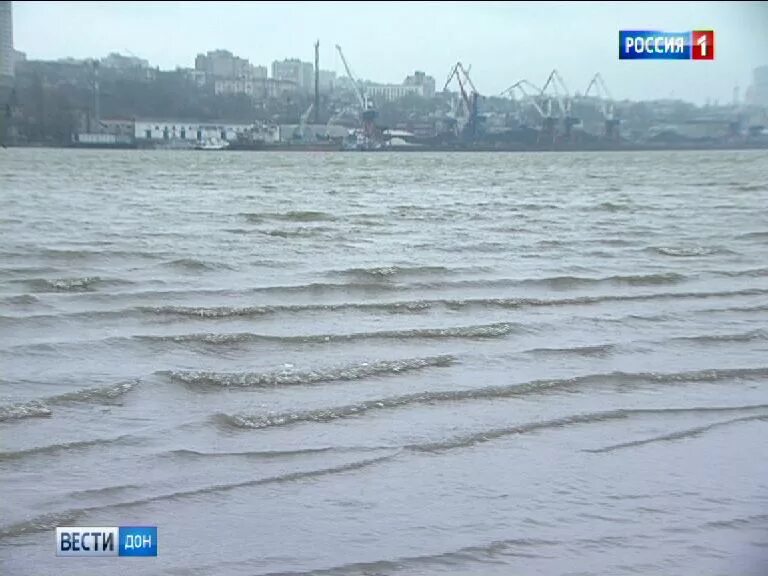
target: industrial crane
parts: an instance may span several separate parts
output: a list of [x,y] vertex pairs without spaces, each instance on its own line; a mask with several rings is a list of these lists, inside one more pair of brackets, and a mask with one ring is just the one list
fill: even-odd
[[550,86],[554,94],[555,100],[558,104],[564,127],[565,138],[570,140],[573,126],[579,124],[579,120],[573,117],[572,113],[571,98],[567,87],[557,69],[553,69],[542,88],[541,95],[549,99],[549,97],[544,95]]
[[570,106],[571,106],[569,93],[566,85],[558,71],[554,68],[541,88],[541,95],[544,96],[549,88],[551,87],[554,93],[555,98],[558,104],[561,114],[566,115],[570,115]]
[[341,47],[337,43],[336,48],[340,56],[347,74],[354,86],[356,95],[361,109],[361,115],[363,127],[364,137],[369,141],[373,139],[375,135],[375,126],[374,122],[377,114],[372,102],[368,98],[362,87],[352,72],[350,67],[344,55]]
[[619,119],[615,117],[613,99],[599,71],[592,78],[584,94],[585,98],[589,97],[591,91],[594,86],[597,98],[601,101],[600,107],[604,122],[605,132],[606,138],[613,139],[618,138],[618,133]]
[[547,115],[545,112],[533,96],[528,91],[526,87],[536,94],[541,94],[541,89],[526,79],[523,79],[510,86],[500,94],[501,97],[508,96],[515,100],[515,92],[519,91],[522,96],[522,100],[523,102],[531,105],[538,113],[543,120]]
[[556,119],[552,114],[550,98],[543,98],[543,106],[536,100],[542,98],[543,90],[526,79],[523,79],[510,86],[499,95],[503,96],[507,95],[514,98],[517,90],[522,96],[522,102],[529,104],[535,109],[541,119],[542,126],[538,138],[539,142],[545,137],[550,140],[554,141],[554,131],[556,123]]
[[[465,68],[461,62],[457,62],[452,68],[444,86],[443,93],[447,90],[452,80],[456,79],[464,108],[465,116],[465,124],[461,127],[462,136],[472,139],[476,136],[478,125],[478,92],[473,83],[469,75],[469,69]],[[469,87],[471,92],[466,92]]]
[[314,102],[309,104],[309,106],[305,112],[300,116],[300,120],[298,134],[299,138],[303,141],[307,141],[307,132],[306,127],[307,121],[314,108]]

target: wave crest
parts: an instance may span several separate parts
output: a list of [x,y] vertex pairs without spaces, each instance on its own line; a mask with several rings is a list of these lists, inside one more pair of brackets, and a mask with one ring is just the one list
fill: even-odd
[[95,290],[98,286],[106,284],[104,280],[96,275],[92,277],[82,277],[54,279],[35,279],[27,281],[30,288],[38,292],[87,292]]
[[223,269],[232,269],[232,267],[222,262],[211,262],[195,258],[182,258],[163,263],[164,266],[193,272],[206,271],[213,271]]
[[225,373],[194,371],[173,371],[167,374],[173,380],[192,387],[273,387],[297,385],[306,385],[326,382],[359,380],[367,377],[392,375],[434,367],[448,366],[455,362],[455,357],[448,355],[356,364],[333,368],[324,368],[308,371],[296,371],[291,368],[274,372],[263,372]]
[[0,406],[0,422],[31,418],[51,416],[52,412],[50,408],[40,401],[32,401],[24,403],[20,403],[7,406]]
[[335,334],[296,336],[265,335],[250,333],[204,333],[163,336],[137,336],[136,338],[153,341],[174,342],[180,343],[227,344],[262,341],[269,342],[294,343],[327,343],[350,342],[375,339],[424,339],[499,338],[515,333],[520,333],[526,330],[522,325],[504,322],[492,324],[459,327],[431,328],[354,333],[350,334]]

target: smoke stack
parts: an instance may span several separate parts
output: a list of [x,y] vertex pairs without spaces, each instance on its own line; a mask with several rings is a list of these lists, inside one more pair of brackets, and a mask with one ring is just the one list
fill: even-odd
[[319,84],[319,40],[317,40],[315,44],[315,64],[314,109],[314,123],[319,125],[320,109]]

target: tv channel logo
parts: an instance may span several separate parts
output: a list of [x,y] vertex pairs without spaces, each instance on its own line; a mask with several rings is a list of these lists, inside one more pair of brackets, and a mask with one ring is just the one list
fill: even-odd
[[56,527],[56,556],[67,557],[114,557],[118,556],[135,557],[156,557],[158,550],[157,526],[123,526],[119,527]]
[[697,30],[685,32],[674,32],[623,30],[619,32],[619,60],[714,60],[715,52],[714,30]]

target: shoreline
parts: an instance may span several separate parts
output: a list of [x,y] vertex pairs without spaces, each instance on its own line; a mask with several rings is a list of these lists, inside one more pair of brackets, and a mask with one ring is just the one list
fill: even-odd
[[728,151],[751,150],[768,150],[768,141],[732,143],[680,143],[672,145],[668,144],[628,143],[615,146],[595,144],[586,145],[581,144],[546,146],[542,145],[500,146],[487,145],[467,146],[439,146],[429,145],[394,146],[370,150],[346,149],[342,146],[300,145],[235,146],[219,150],[176,149],[169,147],[153,147],[121,144],[123,145],[65,145],[42,143],[18,145],[2,145],[0,149],[60,149],[83,150],[128,150],[162,152],[192,151],[201,153],[208,152],[249,152],[253,153],[276,152],[323,152],[368,153],[403,152],[412,153],[453,153],[460,152],[483,153],[503,152],[512,153],[545,152],[629,152],[652,151]]

